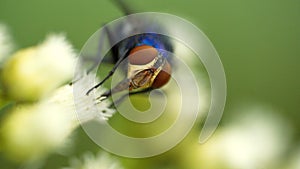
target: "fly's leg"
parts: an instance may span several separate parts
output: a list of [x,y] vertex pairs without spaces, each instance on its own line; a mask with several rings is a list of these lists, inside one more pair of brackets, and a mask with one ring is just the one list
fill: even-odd
[[106,25],[104,28],[106,34],[107,34],[109,45],[113,47],[111,48],[112,56],[114,63],[117,63],[119,59],[119,55],[118,50],[115,45],[115,44],[117,41],[115,36],[114,35]]
[[107,79],[111,77],[119,65],[126,57],[127,53],[128,52],[124,52],[126,53],[126,55],[122,56],[122,58],[119,58],[118,55],[118,51],[116,47],[115,48],[114,44],[116,41],[114,36],[111,32],[107,26],[104,27],[105,34],[107,34],[108,39],[110,46],[114,46],[111,48],[112,56],[113,58],[116,63],[115,64],[113,68],[112,69],[104,79],[99,83],[87,91],[86,95],[89,95],[90,92],[95,89],[102,85]]
[[128,15],[134,13],[132,9],[130,9],[129,5],[126,5],[128,4],[123,1],[125,0],[113,0],[113,1],[120,9],[125,15]]
[[127,56],[128,52],[125,52],[125,53],[117,62],[112,69],[104,79],[96,85],[87,91],[86,95],[89,95],[90,92],[95,89],[102,85],[104,82],[112,76],[117,68],[120,64]]
[[98,48],[97,52],[96,57],[93,62],[93,65],[88,69],[86,73],[88,74],[95,68],[96,68],[100,61],[103,57],[101,53],[102,52],[105,40],[105,38],[106,32],[103,32],[103,30],[101,30],[99,39]]
[[[139,94],[146,93],[154,89],[150,88],[146,88],[148,89],[140,90],[142,91],[130,92],[125,94],[120,97],[112,103],[109,107],[117,106],[128,96]],[[109,93],[108,97],[111,96],[111,93]]]
[[[115,42],[115,38],[107,26],[103,26],[103,30],[101,30],[105,32],[101,32],[99,40],[97,56],[95,60],[93,61],[93,65],[87,70],[87,74],[89,74],[92,70],[96,68],[99,63],[104,56],[102,56],[101,52],[102,52],[105,40],[105,35],[107,35],[108,41],[111,47],[114,43]],[[118,52],[116,48],[114,47],[112,47],[111,52],[112,52],[113,62],[116,63],[118,59]]]
[[[104,27],[104,29],[108,37],[109,42],[111,46],[113,46],[111,50],[112,52],[112,56],[114,60],[115,64],[111,71],[108,74],[102,81],[87,91],[86,95],[89,95],[89,93],[100,86],[108,79],[112,76],[117,68],[120,64],[128,55],[128,50],[125,52],[124,53],[122,57],[119,57],[118,49],[114,45],[115,41],[116,43],[114,35],[112,34],[108,28],[109,27]],[[128,15],[129,14],[133,13],[132,11],[126,3],[122,0],[113,0],[113,1],[124,13]],[[105,92],[108,93],[109,93],[109,91]],[[108,98],[109,96],[105,97]]]
[[[99,40],[98,48],[97,53],[95,57],[85,56],[81,57],[82,61],[85,62],[92,62],[92,63],[91,67],[87,69],[86,74],[88,74],[98,65],[100,61],[103,57],[101,54],[104,44],[105,40],[105,37],[106,33],[101,30]],[[69,85],[72,85],[81,79],[85,75],[81,75],[81,76],[69,83]]]

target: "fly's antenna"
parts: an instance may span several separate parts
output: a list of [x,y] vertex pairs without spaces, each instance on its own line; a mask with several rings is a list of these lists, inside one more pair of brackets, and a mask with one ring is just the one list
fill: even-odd
[[134,12],[125,1],[126,0],[112,0],[113,3],[126,15],[128,15],[134,13]]

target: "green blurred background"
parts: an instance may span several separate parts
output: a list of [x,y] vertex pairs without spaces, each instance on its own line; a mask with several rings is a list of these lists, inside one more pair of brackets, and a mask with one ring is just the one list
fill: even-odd
[[[207,0],[196,1],[168,0],[163,1],[157,0],[147,1],[129,0],[126,2],[139,12],[148,11],[169,13],[177,15],[190,21],[201,29],[211,40],[218,52],[223,63],[227,79],[227,101],[221,126],[235,115],[236,111],[230,111],[241,104],[254,103],[266,104],[277,110],[288,122],[292,127],[294,132],[290,150],[299,142],[300,116],[300,80],[299,76],[300,70],[300,1],[294,0],[254,0],[250,1],[230,0],[225,1]],[[50,1],[32,0],[23,1],[11,0],[0,0],[0,21],[7,25],[18,48],[22,48],[34,45],[41,41],[50,32],[65,32],[68,38],[75,47],[79,51],[86,41],[100,26],[123,15],[114,4],[108,0],[92,0],[88,1],[70,0],[54,0]],[[78,156],[87,149],[96,152],[97,146],[80,130],[74,135],[80,135],[79,139],[75,139],[76,149],[72,151],[72,155]],[[145,164],[150,166],[147,168],[156,168],[160,165],[170,166],[162,160],[168,153],[148,159],[135,160],[125,159],[123,163],[137,162],[131,165]],[[68,165],[68,157],[61,155],[52,155],[48,159],[44,168],[57,168]],[[0,165],[2,169],[18,167],[1,157]]]

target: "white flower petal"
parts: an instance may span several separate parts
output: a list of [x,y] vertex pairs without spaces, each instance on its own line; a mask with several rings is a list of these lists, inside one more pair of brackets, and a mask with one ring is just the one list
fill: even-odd
[[74,158],[71,162],[71,166],[69,167],[65,167],[62,169],[123,169],[123,168],[116,159],[115,159],[108,154],[103,152],[99,152],[95,157],[92,153],[87,153],[83,156],[83,160],[75,159]]
[[90,74],[85,76],[84,76],[74,84],[75,103],[76,105],[78,119],[83,123],[92,120],[104,121],[111,117],[115,112],[115,110],[109,107],[112,103],[107,99],[100,102],[95,98],[95,96],[99,96],[106,91],[106,89],[102,87],[97,88],[93,96],[92,92],[90,95],[86,95],[87,91],[91,88],[93,87],[94,83],[92,83],[95,77],[94,75]]

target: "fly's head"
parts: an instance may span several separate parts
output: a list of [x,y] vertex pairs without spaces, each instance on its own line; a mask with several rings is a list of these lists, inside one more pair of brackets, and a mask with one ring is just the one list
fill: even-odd
[[167,60],[160,53],[157,49],[151,46],[143,45],[144,46],[139,46],[132,49],[128,58],[128,72],[127,76],[129,80],[129,90],[141,90],[149,88],[159,88],[166,84],[169,81],[171,72],[171,67]]
[[171,66],[168,62],[166,58],[162,56],[158,50],[151,46],[143,45],[133,48],[130,52],[128,58],[128,67],[127,78],[118,84],[113,88],[111,92],[113,93],[121,91],[127,89],[130,91],[139,91],[151,88],[152,89],[159,88],[165,85],[169,80],[171,76]]

